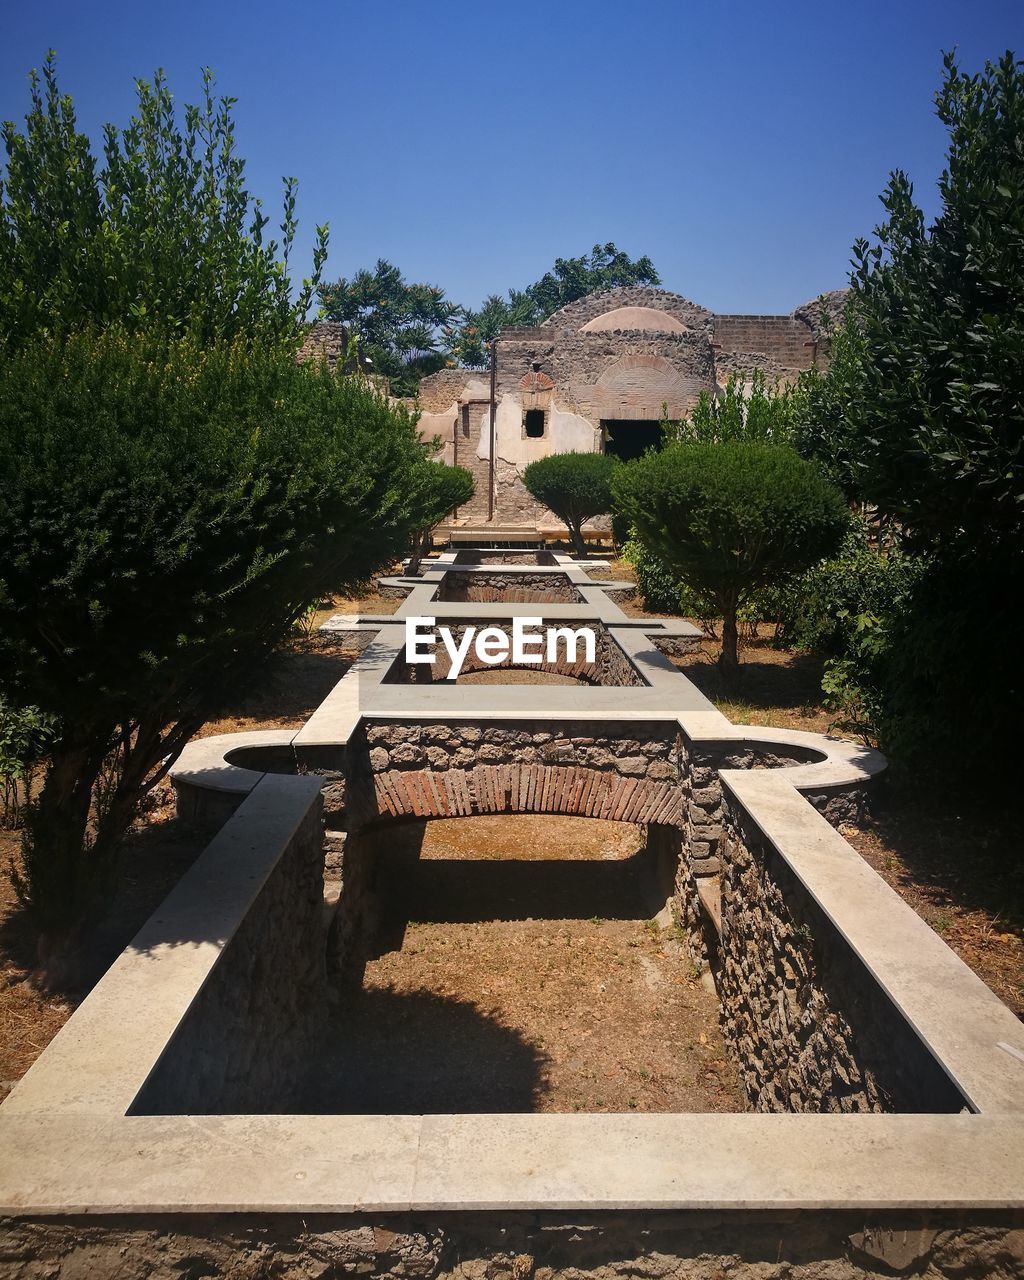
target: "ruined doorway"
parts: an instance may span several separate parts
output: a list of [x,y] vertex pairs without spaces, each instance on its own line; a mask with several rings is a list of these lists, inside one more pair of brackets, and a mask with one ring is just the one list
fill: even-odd
[[601,419],[601,426],[605,452],[626,461],[638,458],[651,448],[659,450],[663,447],[663,436],[659,420]]

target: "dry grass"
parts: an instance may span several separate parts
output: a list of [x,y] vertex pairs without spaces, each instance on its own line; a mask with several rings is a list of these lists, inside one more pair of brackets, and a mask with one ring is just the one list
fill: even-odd
[[706,1112],[743,1110],[742,1094],[719,1031],[717,999],[701,984],[678,939],[649,920],[660,905],[638,827],[554,816],[512,816],[440,821],[398,828],[378,871],[383,883],[380,955],[368,965],[364,987],[337,1012],[335,1029],[315,1065],[308,1109],[354,1111]]

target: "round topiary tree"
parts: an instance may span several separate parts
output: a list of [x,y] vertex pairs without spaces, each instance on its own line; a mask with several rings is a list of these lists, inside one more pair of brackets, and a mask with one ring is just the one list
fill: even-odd
[[550,455],[529,464],[523,473],[523,481],[530,494],[567,524],[575,552],[584,559],[587,553],[581,530],[584,521],[612,510],[612,479],[621,465],[615,457],[600,453],[581,453],[569,452]]
[[723,618],[722,666],[730,670],[738,665],[737,611],[753,592],[804,570],[836,549],[850,520],[840,492],[815,467],[787,446],[739,441],[712,444],[677,444],[621,468],[613,481],[615,506],[629,517],[641,541],[689,586],[715,600]]

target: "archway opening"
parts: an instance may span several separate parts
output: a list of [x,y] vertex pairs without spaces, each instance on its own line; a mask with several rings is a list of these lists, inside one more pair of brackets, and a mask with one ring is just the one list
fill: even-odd
[[605,452],[626,461],[638,458],[650,449],[660,450],[663,446],[664,440],[659,421],[640,419],[601,419],[601,426]]
[[361,971],[328,1021],[307,1078],[305,1111],[360,1113],[644,1111],[706,1112],[744,1109],[738,1080],[720,1037],[718,1000],[694,969],[668,909],[680,853],[680,832],[674,828],[548,814],[385,822],[366,834],[367,922]]

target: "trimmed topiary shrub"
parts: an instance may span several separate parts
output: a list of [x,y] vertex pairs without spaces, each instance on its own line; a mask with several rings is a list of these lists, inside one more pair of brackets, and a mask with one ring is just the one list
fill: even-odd
[[785,446],[739,441],[714,444],[679,444],[646,456],[619,471],[614,480],[615,505],[629,516],[640,540],[689,587],[714,601],[723,620],[722,666],[730,668],[738,664],[737,612],[756,590],[782,582],[836,549],[850,520],[841,496],[816,467]]
[[39,339],[0,353],[0,691],[14,706],[33,706],[58,721],[41,792],[27,814],[21,888],[44,930],[60,934],[72,929],[95,900],[117,839],[133,816],[140,796],[159,780],[190,737],[266,659],[312,599],[370,575],[406,551],[411,533],[436,518],[439,469],[432,471],[412,418],[358,377],[337,378],[321,366],[299,366],[287,348],[268,350],[114,331]]
[[569,453],[554,454],[529,464],[523,473],[523,481],[530,494],[566,523],[576,554],[586,557],[586,549],[581,530],[583,522],[598,515],[610,513],[612,509],[612,479],[621,465],[613,456],[600,453]]

